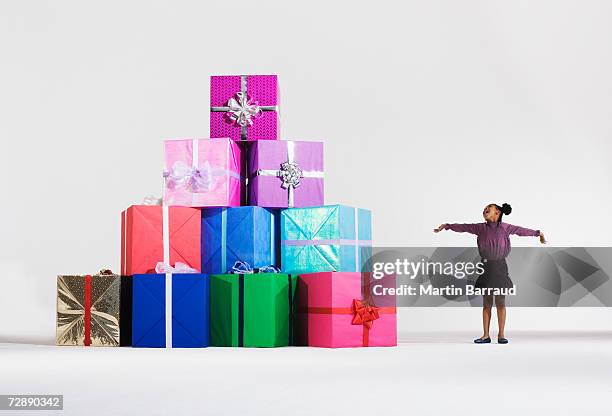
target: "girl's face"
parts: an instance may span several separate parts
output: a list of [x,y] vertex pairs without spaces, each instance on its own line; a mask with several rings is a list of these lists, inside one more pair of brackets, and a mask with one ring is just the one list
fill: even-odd
[[499,219],[501,213],[494,204],[489,204],[484,208],[483,212],[483,216],[486,222],[497,222]]

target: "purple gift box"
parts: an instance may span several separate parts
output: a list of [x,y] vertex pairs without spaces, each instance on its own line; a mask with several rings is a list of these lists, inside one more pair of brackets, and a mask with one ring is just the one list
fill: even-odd
[[279,121],[278,112],[279,100],[278,81],[276,75],[239,75],[237,76],[211,76],[211,83],[210,100],[211,104],[210,123],[210,138],[217,138],[228,137],[236,141],[279,140]]
[[254,205],[271,208],[320,206],[324,204],[323,142],[289,141],[258,141],[249,145],[249,176],[248,189],[249,205]]

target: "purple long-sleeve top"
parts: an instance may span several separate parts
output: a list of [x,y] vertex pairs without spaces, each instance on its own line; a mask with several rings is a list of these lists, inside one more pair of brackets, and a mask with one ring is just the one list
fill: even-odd
[[511,251],[510,235],[527,236],[540,237],[540,230],[534,230],[501,222],[482,222],[484,223],[466,224],[446,224],[446,228],[456,232],[465,232],[477,235],[477,243],[480,255],[484,258],[490,260],[496,260],[506,258]]

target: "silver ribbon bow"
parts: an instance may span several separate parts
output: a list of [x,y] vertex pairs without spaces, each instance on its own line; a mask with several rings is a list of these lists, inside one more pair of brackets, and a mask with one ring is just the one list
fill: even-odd
[[283,189],[287,189],[290,187],[297,188],[300,184],[300,180],[303,176],[303,171],[296,162],[283,162],[281,166],[279,173],[279,177],[282,182],[281,186]]
[[171,273],[175,274],[180,273],[184,274],[189,273],[198,273],[198,270],[195,269],[184,263],[176,262],[174,267],[167,263],[163,262],[157,262],[155,269],[156,274],[162,274]]
[[141,204],[143,205],[152,206],[158,206],[162,205],[162,198],[152,195],[147,195],[143,200]]
[[295,143],[292,141],[286,141],[287,145],[287,161],[282,163],[279,170],[267,169],[258,169],[255,173],[256,175],[265,176],[277,176],[281,181],[281,188],[288,190],[288,207],[294,207],[294,189],[298,187],[302,178],[324,178],[324,173],[320,171],[303,171],[297,162],[295,162]]
[[257,102],[250,100],[245,92],[237,92],[235,96],[228,101],[228,108],[229,106],[228,116],[234,123],[242,127],[249,127],[253,125],[253,119],[261,115],[261,110]]

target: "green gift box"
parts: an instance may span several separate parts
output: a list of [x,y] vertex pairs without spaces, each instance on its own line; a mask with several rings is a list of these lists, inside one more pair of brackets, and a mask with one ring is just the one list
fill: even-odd
[[293,310],[294,298],[297,276],[278,273],[256,273],[210,275],[210,346],[256,347],[278,347],[291,345],[293,336]]

